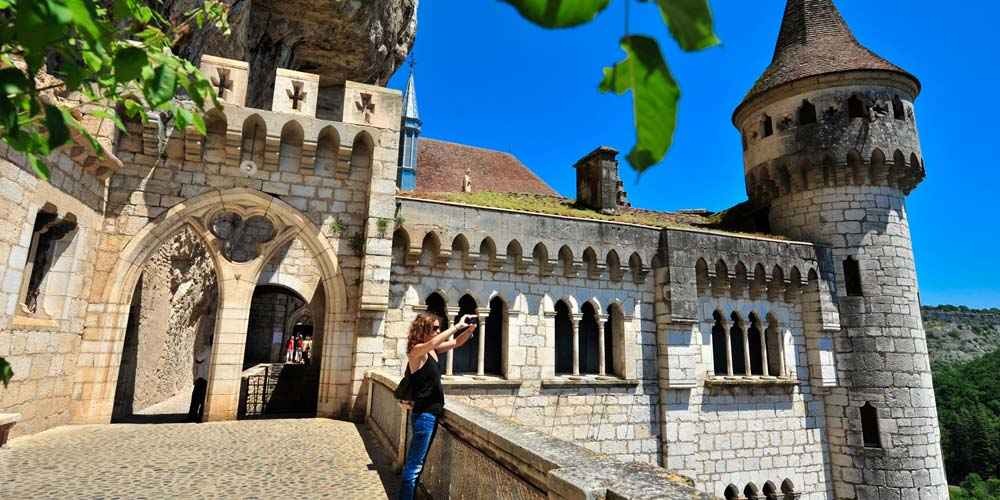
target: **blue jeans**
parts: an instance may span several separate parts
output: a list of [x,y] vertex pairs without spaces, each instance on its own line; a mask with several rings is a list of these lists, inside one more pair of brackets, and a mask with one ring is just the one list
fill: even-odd
[[416,486],[423,468],[425,460],[437,427],[437,416],[427,412],[413,414],[412,421],[412,435],[410,445],[406,455],[401,477],[402,480],[398,500],[412,500],[415,494]]

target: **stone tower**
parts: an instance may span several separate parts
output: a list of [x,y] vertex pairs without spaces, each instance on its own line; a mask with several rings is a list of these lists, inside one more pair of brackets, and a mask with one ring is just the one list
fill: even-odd
[[767,209],[772,232],[829,247],[829,259],[820,280],[828,280],[840,313],[840,330],[833,335],[838,379],[825,395],[831,461],[830,472],[836,499],[944,499],[948,497],[926,341],[921,320],[914,262],[904,200],[925,176],[913,103],[921,88],[917,78],[868,50],[856,40],[831,0],[788,0],[772,62],[733,114],[743,139],[745,172],[748,195],[756,206]]
[[414,71],[412,66],[404,94],[400,133],[399,162],[397,185],[400,190],[415,190],[418,147],[419,138],[422,122],[419,116],[416,96]]

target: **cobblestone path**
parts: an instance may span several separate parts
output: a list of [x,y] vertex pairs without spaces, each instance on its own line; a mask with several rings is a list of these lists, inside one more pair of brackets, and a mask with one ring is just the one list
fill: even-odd
[[296,419],[292,420],[267,420],[189,424],[138,425],[134,424],[67,426],[13,440],[0,450],[0,499],[154,499],[185,498],[236,499],[324,498],[368,500],[394,498],[399,480],[365,428],[350,422],[322,419]]

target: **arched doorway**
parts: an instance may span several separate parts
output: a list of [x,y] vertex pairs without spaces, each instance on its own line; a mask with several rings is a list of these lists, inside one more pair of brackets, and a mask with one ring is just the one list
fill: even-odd
[[132,295],[116,386],[111,422],[163,422],[200,421],[207,388],[218,302],[218,279],[208,248],[191,228],[184,227],[169,238],[152,254],[143,268]]
[[256,287],[251,301],[244,354],[238,418],[309,417],[316,415],[323,332],[322,323],[313,319],[322,317],[325,304],[322,288],[318,288],[311,300],[307,300],[294,290],[281,285],[261,284]]

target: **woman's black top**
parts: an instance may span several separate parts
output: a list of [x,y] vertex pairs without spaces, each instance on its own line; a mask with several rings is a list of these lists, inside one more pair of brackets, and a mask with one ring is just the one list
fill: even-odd
[[[412,391],[414,399],[413,404],[413,413],[428,412],[440,417],[444,407],[444,397],[439,364],[429,353],[428,358],[420,369],[410,375]],[[409,365],[406,370],[409,371]]]

